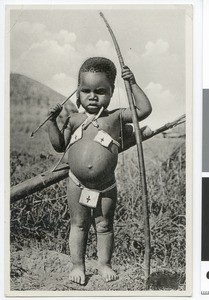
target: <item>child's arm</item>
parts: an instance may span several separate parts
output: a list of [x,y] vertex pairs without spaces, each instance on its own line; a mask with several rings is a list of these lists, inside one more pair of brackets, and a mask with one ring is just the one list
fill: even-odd
[[64,152],[65,148],[66,145],[65,140],[64,132],[60,130],[57,124],[56,119],[62,110],[62,106],[58,104],[50,109],[48,114],[52,114],[51,118],[49,120],[48,132],[50,141],[55,151],[60,152]]
[[[133,129],[133,126],[129,124],[127,124],[124,126],[123,133],[123,149],[121,146],[119,149],[119,153],[124,151],[136,145],[136,137],[135,133]],[[153,131],[147,126],[145,126],[141,128],[142,140],[143,141],[152,137]]]
[[[127,66],[124,66],[122,72],[122,78],[129,81],[131,86],[132,91],[134,96],[136,107],[136,111],[138,119],[138,121],[141,121],[147,117],[148,117],[152,110],[152,108],[149,100],[143,91],[137,84],[135,80],[135,78],[133,74]],[[132,115],[130,109],[126,109],[123,113],[123,122],[128,123],[132,122]]]

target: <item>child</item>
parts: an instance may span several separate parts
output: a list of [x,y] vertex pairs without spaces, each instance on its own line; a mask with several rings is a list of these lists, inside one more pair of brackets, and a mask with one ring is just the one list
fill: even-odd
[[[69,277],[71,281],[81,284],[85,284],[85,255],[88,232],[91,225],[94,221],[97,235],[98,263],[98,270],[100,275],[108,282],[117,279],[117,274],[111,269],[111,259],[113,251],[114,238],[113,227],[113,221],[117,198],[117,191],[114,172],[117,164],[118,156],[118,149],[120,145],[121,125],[132,122],[132,115],[129,108],[108,111],[107,109],[114,91],[114,85],[116,74],[116,68],[112,61],[108,59],[100,57],[94,57],[86,60],[80,68],[78,79],[77,100],[78,108],[80,105],[85,109],[84,113],[75,113],[69,118],[63,131],[59,130],[56,121],[57,117],[61,111],[61,106],[57,105],[48,112],[53,114],[50,120],[49,129],[49,134],[50,140],[55,150],[59,152],[64,152],[67,147],[69,165],[68,202],[70,212],[71,224],[71,228],[69,241],[72,264],[72,268]],[[134,76],[128,67],[125,66],[122,71],[122,79],[129,80],[135,100],[137,114],[139,122],[144,119],[151,113],[151,105],[148,99],[136,82]]]

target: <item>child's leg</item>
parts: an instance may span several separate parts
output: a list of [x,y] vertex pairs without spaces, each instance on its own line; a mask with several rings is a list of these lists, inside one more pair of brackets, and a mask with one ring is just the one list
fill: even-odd
[[94,213],[97,235],[98,262],[98,268],[99,272],[104,279],[108,282],[117,279],[116,273],[112,270],[111,265],[111,259],[113,251],[114,242],[113,223],[114,214],[116,203],[117,196],[117,192],[116,188],[102,195],[101,201],[99,201],[98,206],[95,210]]
[[80,188],[75,185],[69,177],[68,194],[68,203],[70,212],[71,226],[69,242],[71,257],[72,265],[72,269],[69,276],[70,280],[77,283],[81,284],[85,284],[85,254],[87,241],[88,233],[91,223],[91,210],[84,206],[79,204],[79,200],[81,192]]

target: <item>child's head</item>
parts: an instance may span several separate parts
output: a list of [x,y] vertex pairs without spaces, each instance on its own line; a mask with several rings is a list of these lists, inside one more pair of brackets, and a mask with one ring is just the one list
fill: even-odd
[[81,103],[80,100],[80,92],[84,77],[85,75],[85,79],[92,80],[93,82],[95,78],[102,77],[103,83],[110,86],[111,88],[111,93],[113,94],[116,75],[116,68],[113,62],[110,60],[106,58],[102,57],[93,57],[88,59],[82,64],[82,65],[79,71],[78,79],[78,83],[77,104],[79,107]]
[[78,82],[79,85],[80,81],[80,76],[82,72],[100,72],[105,73],[108,80],[112,87],[113,89],[114,87],[114,86],[116,75],[116,68],[113,62],[110,60],[106,58],[102,57],[92,57],[88,59],[87,59],[82,65],[79,71]]

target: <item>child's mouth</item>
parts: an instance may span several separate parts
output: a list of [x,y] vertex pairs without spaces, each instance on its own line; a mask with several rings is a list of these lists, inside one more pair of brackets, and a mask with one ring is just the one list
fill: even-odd
[[96,104],[89,104],[88,107],[91,108],[98,108],[98,105]]

